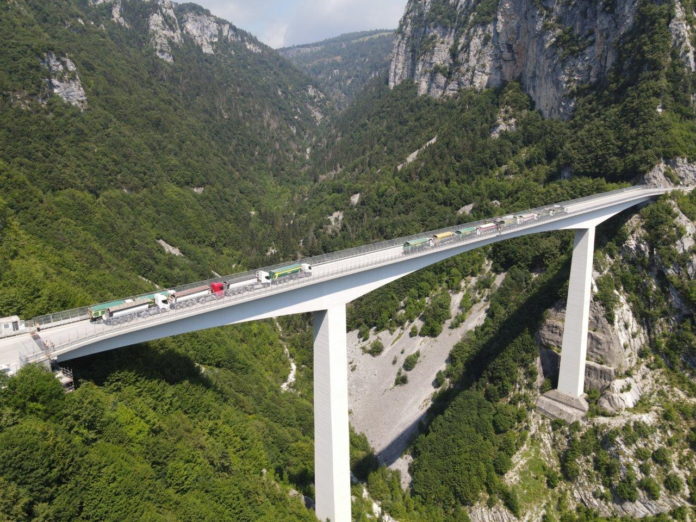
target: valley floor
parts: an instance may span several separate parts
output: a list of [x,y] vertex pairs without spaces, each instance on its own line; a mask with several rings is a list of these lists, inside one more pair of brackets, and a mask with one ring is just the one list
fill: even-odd
[[[360,341],[357,330],[348,333],[349,385],[349,400],[352,426],[357,431],[365,434],[382,463],[401,472],[403,485],[407,486],[410,480],[408,473],[409,456],[402,456],[410,440],[417,433],[419,421],[423,418],[431,404],[436,389],[433,384],[438,372],[444,369],[451,350],[466,333],[484,322],[488,306],[487,300],[481,300],[473,306],[460,326],[454,329],[449,328],[451,319],[445,323],[442,333],[437,338],[409,336],[410,324],[391,333],[387,331],[380,332],[365,342]],[[407,356],[420,350],[420,357],[414,369],[406,373],[409,381],[404,385],[395,386],[395,379]],[[386,348],[376,358],[362,350],[378,338]],[[459,309],[463,292],[452,296],[451,308],[453,318]],[[497,288],[505,277],[503,273],[497,277],[493,287]],[[420,321],[415,324],[420,327]]]

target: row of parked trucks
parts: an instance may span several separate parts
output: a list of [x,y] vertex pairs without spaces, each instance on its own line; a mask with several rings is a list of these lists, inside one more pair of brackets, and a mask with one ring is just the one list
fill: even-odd
[[[312,275],[312,267],[306,263],[296,263],[272,269],[256,271],[255,276],[247,279],[226,281],[214,281],[207,284],[181,290],[164,290],[141,296],[102,303],[89,307],[87,313],[91,321],[103,320],[108,323],[114,320],[133,315],[154,313],[190,305],[226,295],[232,295],[271,285],[278,282]],[[537,220],[541,216],[550,216],[566,210],[561,206],[555,205],[538,212],[504,216],[483,224],[437,233],[431,236],[413,239],[405,242],[403,246],[404,253],[409,253],[429,247],[435,247],[457,239],[461,240],[469,236],[491,234],[513,224],[520,225]],[[0,319],[0,337],[18,333],[27,329],[24,323],[17,316]]]
[[565,210],[561,205],[554,205],[539,212],[535,212],[515,215],[507,215],[477,226],[465,227],[457,230],[438,233],[428,237],[417,238],[412,240],[406,241],[403,245],[404,253],[410,253],[425,248],[438,246],[456,239],[460,240],[473,235],[479,236],[496,232],[500,232],[504,227],[512,225],[521,225],[539,219],[540,216],[552,216]]
[[222,296],[238,294],[242,292],[271,285],[275,282],[311,275],[311,265],[304,263],[297,263],[265,271],[259,269],[253,278],[236,281],[214,281],[207,284],[180,290],[164,290],[142,296],[112,301],[95,305],[88,308],[88,313],[90,320],[95,321],[102,320],[108,322],[122,317],[183,307]]

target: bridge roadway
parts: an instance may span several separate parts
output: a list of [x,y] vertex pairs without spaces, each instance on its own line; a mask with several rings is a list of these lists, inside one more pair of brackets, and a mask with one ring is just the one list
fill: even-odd
[[[42,348],[29,334],[0,339],[0,365],[6,365],[15,371],[24,361],[40,362],[49,358],[60,361],[72,359],[71,353],[98,340],[113,339],[117,342],[109,343],[109,349],[144,341],[139,340],[133,341],[129,333],[157,325],[163,325],[256,300],[317,284],[386,265],[432,256],[435,253],[449,253],[446,257],[506,239],[544,231],[574,228],[579,218],[584,222],[592,218],[593,211],[602,210],[629,203],[625,208],[643,200],[665,193],[667,189],[652,187],[634,187],[561,203],[565,211],[552,216],[543,216],[536,220],[518,225],[508,225],[500,231],[474,236],[405,254],[401,239],[395,244],[381,248],[382,243],[375,244],[376,250],[357,253],[352,249],[334,254],[335,260],[314,264],[311,276],[275,283],[269,287],[257,289],[245,293],[218,298],[211,301],[180,309],[165,311],[156,315],[143,318],[135,317],[126,323],[111,326],[98,322],[93,323],[87,319],[57,326],[43,325],[39,334],[46,346]],[[269,317],[324,309],[317,304],[308,303],[304,310],[297,311],[297,305],[284,313],[281,308]],[[540,211],[534,209],[515,213],[515,215]],[[433,232],[425,232],[418,237],[428,237]],[[78,356],[84,355],[86,350],[80,350]],[[123,345],[116,340],[123,336]],[[262,317],[250,317],[246,320],[254,320]],[[464,224],[446,230],[461,228]]]
[[[407,239],[432,236],[437,231],[347,250],[306,260],[313,267],[311,276],[276,283],[239,294],[221,297],[185,308],[165,311],[149,317],[135,318],[123,324],[109,325],[84,319],[64,324],[43,324],[40,331],[0,339],[0,365],[8,365],[13,371],[26,362],[60,362],[87,355],[173,335],[229,324],[299,313],[314,312],[315,447],[316,511],[321,520],[350,520],[350,493],[348,447],[348,416],[345,305],[368,292],[415,271],[461,253],[500,241],[530,234],[559,230],[576,230],[569,286],[558,389],[555,396],[547,398],[582,410],[585,362],[595,226],[626,209],[668,192],[673,189],[648,186],[637,186],[560,203],[561,209],[550,216],[546,211],[554,205],[515,213],[540,213],[539,218],[526,223],[505,225],[501,230],[462,238],[415,252],[404,253],[403,242]],[[446,230],[455,230],[469,224],[463,224]]]

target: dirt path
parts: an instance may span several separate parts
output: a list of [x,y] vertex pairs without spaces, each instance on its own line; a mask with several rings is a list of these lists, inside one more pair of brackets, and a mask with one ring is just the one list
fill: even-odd
[[283,330],[280,324],[276,318],[274,318],[274,323],[280,334],[280,341],[283,347],[285,354],[289,361],[290,365],[290,371],[287,379],[281,386],[281,391],[289,391],[293,385],[296,379],[297,366],[293,358],[292,358],[286,343],[282,340]]
[[[481,324],[485,318],[489,303],[481,301],[473,306],[464,322],[456,329],[449,329],[450,320],[446,322],[442,332],[438,338],[409,337],[410,325],[404,330],[400,329],[391,334],[387,331],[377,334],[366,343],[358,341],[357,330],[348,333],[349,381],[349,399],[351,411],[351,424],[359,432],[364,433],[384,464],[402,470],[402,478],[407,464],[399,460],[411,437],[416,433],[419,421],[424,415],[431,404],[431,398],[435,390],[433,383],[439,370],[444,369],[451,350],[466,332]],[[415,368],[408,373],[408,384],[394,387],[395,377],[405,358],[420,349],[420,358]],[[377,338],[386,346],[383,353],[376,357],[363,353],[361,347]],[[456,315],[463,293],[452,296],[452,310]],[[496,278],[494,289],[501,284],[504,274]]]

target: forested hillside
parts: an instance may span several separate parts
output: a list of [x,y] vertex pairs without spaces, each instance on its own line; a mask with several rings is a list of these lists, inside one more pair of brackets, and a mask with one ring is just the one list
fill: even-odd
[[[121,296],[237,271],[278,259],[267,253],[272,246],[289,258],[296,248],[280,233],[301,174],[297,166],[315,137],[318,121],[332,111],[310,79],[253,37],[192,4],[175,5],[170,2],[60,0],[55,2],[15,0],[0,4],[0,302],[0,315],[32,316]],[[134,348],[74,365],[78,391],[66,396],[51,374],[30,368],[0,386],[0,519],[7,520],[173,520],[312,520],[301,495],[312,496],[313,465],[311,401],[306,379],[306,359],[295,355],[301,367],[293,392],[280,391],[290,367],[276,324],[266,323],[224,329]],[[293,355],[306,338],[286,343]],[[288,331],[304,331],[303,324]]]
[[321,88],[332,100],[339,109],[346,109],[371,79],[385,75],[388,67],[392,51],[394,36],[394,31],[376,30],[347,34],[320,42],[295,46],[277,50],[281,55],[287,58],[317,81]]
[[[243,31],[192,4],[177,5],[167,0],[12,0],[0,6],[0,260],[0,315],[31,316],[288,259],[510,212],[645,181],[683,185],[696,184],[696,116],[693,63],[694,2],[603,2],[602,7],[528,2],[410,2],[398,32],[389,83],[386,79],[390,33],[362,33],[285,51],[303,72]],[[537,396],[555,385],[553,322],[563,311],[572,242],[570,231],[521,238],[452,259],[374,292],[348,307],[348,324],[364,341],[383,329],[405,337],[436,337],[448,325],[451,296],[464,292],[459,320],[471,309],[470,281],[486,291],[486,320],[455,345],[446,367],[433,378],[433,402],[409,448],[411,485],[403,490],[396,472],[378,465],[364,437],[352,437],[354,519],[374,517],[373,499],[396,520],[594,520],[654,516],[654,520],[693,519],[696,489],[694,227],[696,195],[668,195],[657,204],[624,213],[598,228],[593,333],[620,332],[621,366],[591,354],[602,385],[587,385],[591,412],[582,424],[549,423],[534,410]],[[31,367],[0,384],[0,519],[311,520],[313,485],[311,329],[306,316],[202,332],[87,358],[74,364],[78,390],[65,396],[51,375]],[[593,17],[614,23],[630,18],[608,45],[612,57],[587,78],[545,104],[522,73],[493,84],[468,82],[470,41],[506,50],[499,28],[514,6],[532,10],[546,50],[568,67],[597,57],[585,22]],[[284,393],[289,366],[288,353],[298,365],[297,381]],[[412,52],[414,69],[394,74],[407,55]],[[545,110],[567,99],[562,112]]]
[[[209,277],[212,272],[231,273],[253,263],[266,262],[265,253],[284,236],[279,233],[291,194],[286,187],[298,181],[297,164],[314,138],[318,120],[329,110],[321,94],[305,76],[252,37],[189,3],[174,9],[169,1],[149,2],[102,2],[97,7],[78,1],[44,2],[22,1],[2,3],[0,22],[5,44],[0,55],[0,161],[5,237],[0,255],[5,268],[0,275],[0,315],[19,313],[24,316],[151,288],[142,278],[162,286]],[[182,251],[181,257],[166,253],[156,240],[162,240]],[[274,249],[292,253],[290,245],[276,244]],[[192,17],[199,23],[187,32]]]

